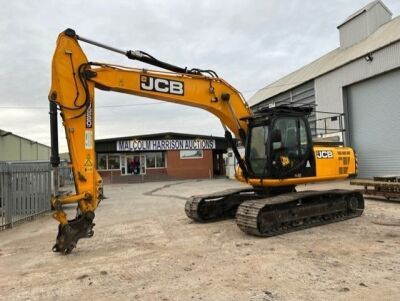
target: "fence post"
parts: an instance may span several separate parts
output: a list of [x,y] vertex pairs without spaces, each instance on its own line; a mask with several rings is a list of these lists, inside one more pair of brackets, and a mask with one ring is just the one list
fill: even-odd
[[8,216],[7,217],[7,222],[10,226],[11,229],[13,226],[13,218],[14,206],[12,190],[12,178],[11,165],[7,163],[6,168],[7,188],[7,195],[6,199],[8,204],[7,205]]
[[0,163],[0,193],[1,203],[0,230],[2,229],[9,228],[12,222],[12,211],[10,197],[10,182],[9,165],[5,163]]

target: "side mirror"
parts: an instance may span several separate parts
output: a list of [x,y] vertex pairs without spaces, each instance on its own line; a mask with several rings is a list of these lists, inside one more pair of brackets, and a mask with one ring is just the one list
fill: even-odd
[[280,142],[282,141],[281,132],[279,129],[273,129],[271,133],[271,143],[275,143]]

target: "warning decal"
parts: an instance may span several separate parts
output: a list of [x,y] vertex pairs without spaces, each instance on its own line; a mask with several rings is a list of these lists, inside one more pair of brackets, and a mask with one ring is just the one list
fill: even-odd
[[88,154],[85,161],[84,166],[85,171],[89,172],[92,171],[93,171],[93,165],[90,155]]

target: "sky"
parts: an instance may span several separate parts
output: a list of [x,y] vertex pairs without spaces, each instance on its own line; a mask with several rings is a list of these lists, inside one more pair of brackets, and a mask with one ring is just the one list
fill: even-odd
[[[142,50],[161,60],[183,67],[211,69],[239,90],[247,100],[259,89],[316,59],[339,46],[339,35],[336,27],[355,11],[367,4],[369,0],[284,0],[214,0],[192,1],[184,0],[126,1],[112,0],[81,1],[23,0],[0,0],[0,129],[13,133],[50,146],[48,103],[47,96],[50,88],[51,60],[58,34],[67,28],[74,28],[79,35],[125,50]],[[175,132],[223,136],[223,130],[218,118],[203,110],[135,96],[96,90],[96,139],[165,132]],[[152,68],[141,63],[129,60],[125,57],[87,44],[81,44],[90,61],[98,61],[148,69]],[[383,0],[396,17],[400,12],[400,0]],[[63,130],[60,124],[60,152],[68,151]]]

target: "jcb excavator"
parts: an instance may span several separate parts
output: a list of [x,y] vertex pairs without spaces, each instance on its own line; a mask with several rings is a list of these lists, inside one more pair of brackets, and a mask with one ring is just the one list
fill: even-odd
[[[61,110],[71,160],[76,193],[72,195],[56,195],[50,200],[55,210],[53,216],[59,223],[59,229],[53,251],[69,254],[80,239],[92,236],[96,209],[103,196],[102,180],[96,169],[96,155],[94,145],[95,121],[95,108],[94,89],[98,89],[130,94],[201,108],[210,112],[219,118],[225,130],[225,135],[238,162],[237,179],[251,185],[251,189],[230,190],[219,193],[192,197],[186,203],[185,210],[188,217],[199,222],[206,222],[235,216],[239,228],[246,233],[259,236],[271,236],[360,216],[364,208],[364,199],[358,191],[336,190],[295,192],[296,184],[345,179],[357,173],[355,153],[350,147],[313,144],[308,118],[313,108],[299,107],[277,107],[253,113],[240,93],[211,70],[181,68],[161,61],[142,51],[126,51],[114,48],[77,35],[73,29],[67,29],[59,35],[52,63],[52,84],[49,95],[52,148],[51,162],[56,172],[59,165],[57,123],[57,109]],[[140,61],[168,71],[153,71],[88,61],[78,41],[89,43],[124,55],[130,59]],[[62,205],[78,202],[77,215],[73,220],[68,220]],[[245,148],[245,157],[241,158],[231,132]]]

